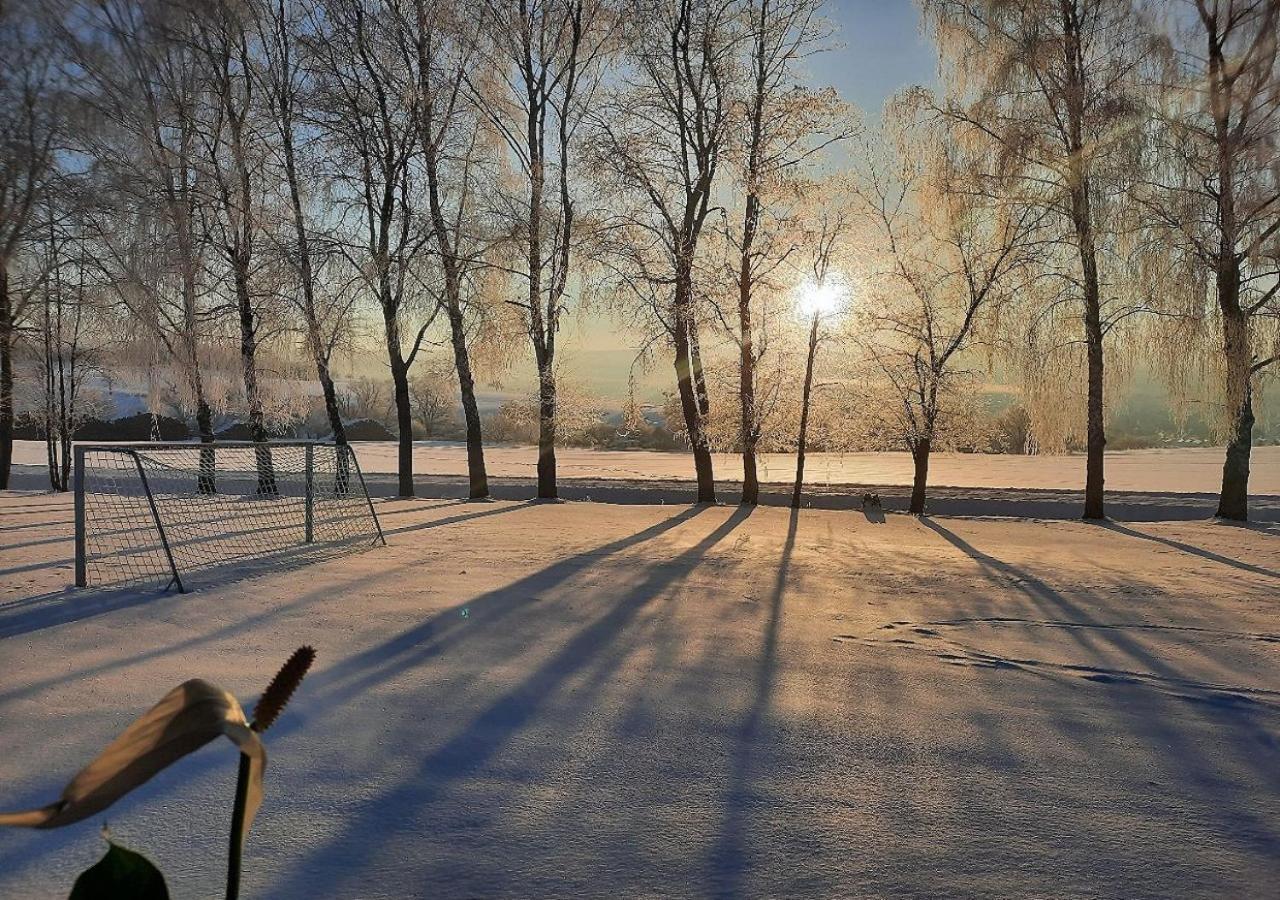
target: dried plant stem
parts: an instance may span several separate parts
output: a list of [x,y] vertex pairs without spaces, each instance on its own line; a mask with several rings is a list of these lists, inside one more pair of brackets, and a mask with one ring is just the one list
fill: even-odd
[[[315,650],[309,646],[303,646],[294,652],[272,680],[256,706],[250,728],[257,732],[263,732],[273,724],[306,674],[315,657]],[[226,900],[238,900],[245,824],[250,775],[250,758],[241,753],[232,818],[228,862]]]
[[227,878],[226,900],[238,900],[247,794],[249,785],[250,759],[247,755],[240,754],[238,773],[231,828]]

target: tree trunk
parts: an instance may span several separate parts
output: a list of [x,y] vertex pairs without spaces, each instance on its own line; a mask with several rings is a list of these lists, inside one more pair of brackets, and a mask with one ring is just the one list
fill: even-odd
[[738,306],[739,320],[740,372],[739,387],[741,420],[740,439],[743,464],[743,481],[741,503],[747,505],[758,505],[759,493],[756,452],[759,436],[757,432],[756,413],[753,328],[751,302],[750,241],[755,236],[753,208],[758,202],[753,193],[748,199],[747,227],[743,230],[746,235],[739,279],[739,299]]
[[537,467],[537,496],[541,499],[554,499],[558,496],[556,450],[556,385],[554,373],[549,366],[540,366],[539,381],[539,453]]
[[211,410],[203,392],[202,380],[197,371],[193,377],[196,396],[196,420],[202,446],[200,457],[200,470],[198,476],[198,492],[205,494],[216,494],[216,464]]
[[408,381],[408,367],[404,361],[400,343],[399,324],[396,308],[390,300],[390,288],[385,271],[381,277],[380,302],[383,313],[388,362],[393,384],[398,433],[398,498],[411,498],[415,496],[413,469],[412,408]]
[[270,448],[267,444],[269,436],[265,426],[265,419],[256,367],[256,327],[252,302],[247,283],[247,271],[238,271],[235,276],[239,324],[241,339],[241,359],[251,435],[255,445],[255,463],[257,471],[257,494],[262,495],[273,495],[277,493],[277,488]]
[[1253,425],[1255,420],[1252,408],[1251,385],[1251,345],[1246,314],[1236,303],[1232,314],[1223,306],[1224,348],[1227,383],[1227,395],[1231,421],[1219,502],[1216,513],[1218,517],[1245,522],[1248,517],[1248,485]]
[[714,503],[716,498],[714,482],[713,465],[709,444],[706,436],[694,381],[693,361],[691,352],[690,329],[694,327],[687,312],[682,312],[686,298],[681,297],[676,300],[677,322],[674,335],[675,351],[675,367],[679,397],[694,460],[697,483],[697,503]]
[[1071,192],[1072,216],[1082,274],[1083,300],[1083,320],[1087,353],[1087,415],[1085,504],[1083,519],[1104,519],[1104,459],[1105,445],[1104,392],[1104,333],[1102,325],[1100,291],[1087,178],[1078,172],[1078,180]]
[[913,485],[909,510],[910,514],[923,515],[925,510],[928,472],[931,449],[931,438],[925,437],[917,440],[912,444],[911,449],[914,465]]
[[[335,386],[330,369],[314,298],[314,275],[297,171],[293,129],[293,89],[288,80],[289,52],[287,29],[281,19],[279,39],[284,73],[279,100],[280,128],[286,180],[288,184],[298,259],[298,269],[303,298],[303,317],[307,332],[307,342],[314,362],[335,444],[341,448],[347,443]],[[349,485],[349,463],[346,453],[339,449],[335,462],[335,488],[339,495],[345,494]]]
[[12,459],[14,420],[13,372],[12,359],[14,334],[13,307],[8,281],[7,262],[0,259],[0,491],[9,488]]
[[464,319],[461,307],[455,303],[448,303],[447,309],[451,330],[451,338],[459,384],[466,428],[469,486],[469,499],[484,499],[490,497],[483,451],[482,428],[466,340]]
[[[1103,334],[1101,322],[1097,280],[1095,268],[1092,281],[1092,302],[1086,297],[1085,327],[1087,340],[1088,372],[1086,480],[1084,519],[1104,519],[1104,458],[1105,447]],[[1088,294],[1088,281],[1086,281],[1086,294]]]
[[792,509],[799,509],[801,505],[806,450],[807,432],[814,367],[818,342],[819,313],[814,313],[810,332],[805,377],[803,385],[801,414],[797,444],[796,474],[791,504]]
[[401,360],[392,363],[392,374],[398,433],[398,497],[409,498],[415,496],[415,489],[413,477],[413,448],[412,409],[408,377],[408,368]]
[[1066,146],[1069,168],[1070,211],[1081,268],[1084,310],[1083,319],[1087,351],[1087,451],[1084,519],[1104,519],[1104,455],[1105,449],[1103,328],[1092,205],[1090,164],[1085,136],[1085,103],[1088,92],[1088,76],[1085,63],[1082,12],[1078,0],[1062,0],[1060,6],[1064,39],[1063,45],[1066,67],[1063,89],[1066,109]]

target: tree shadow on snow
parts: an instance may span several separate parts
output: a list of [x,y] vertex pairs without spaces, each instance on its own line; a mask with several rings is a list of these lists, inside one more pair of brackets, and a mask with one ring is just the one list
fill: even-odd
[[1280,572],[1245,562],[1196,546],[1168,538],[1141,532],[1111,520],[1104,520],[1094,524],[1114,532],[1164,545],[1198,557],[1216,562],[1241,570],[1273,578],[1280,579]]
[[[1208,818],[1219,820],[1219,832],[1273,859],[1280,860],[1280,830],[1256,807],[1255,786],[1233,783],[1223,765],[1228,759],[1265,784],[1267,790],[1280,793],[1280,746],[1271,736],[1259,709],[1249,702],[1222,702],[1228,698],[1221,685],[1207,684],[1177,668],[1170,659],[1145,647],[1130,630],[1098,619],[1074,600],[1025,569],[983,552],[935,520],[921,516],[921,523],[970,557],[992,582],[1021,591],[1041,614],[1080,626],[1066,629],[1085,651],[1117,652],[1134,663],[1135,672],[1117,672],[1100,656],[1098,666],[1068,666],[1069,671],[1106,688],[1095,709],[1110,717],[1110,734],[1132,733],[1151,752],[1150,766],[1167,768],[1171,781],[1188,793]],[[1070,707],[1059,708],[1057,729],[1063,741],[1080,745],[1092,756],[1098,751],[1096,723],[1073,720]],[[1218,735],[1212,746],[1206,745],[1188,724],[1198,718]],[[1072,596],[1097,600],[1100,605],[1116,602],[1084,590],[1072,590]],[[1013,660],[1007,666],[1035,671],[1039,660]],[[1237,672],[1243,680],[1251,673]],[[1127,676],[1139,674],[1137,682]]]
[[[573,691],[573,708],[579,716],[592,710],[592,693],[607,682],[607,671],[620,665],[630,649],[620,640],[625,631],[713,548],[751,514],[751,507],[740,507],[695,544],[670,558],[648,558],[635,584],[620,589],[596,616],[553,652],[526,677],[478,712],[466,727],[415,763],[413,774],[379,794],[362,800],[346,813],[342,827],[291,867],[291,873],[271,886],[273,892],[288,896],[304,889],[314,867],[341,849],[345,871],[360,872],[379,844],[355,838],[375,831],[383,835],[410,829],[412,816],[435,801],[455,783],[481,772],[549,706],[563,700],[562,691],[567,682],[597,665],[592,685]],[[574,555],[467,603],[465,620],[456,606],[383,643],[344,660],[318,675],[309,700],[325,708],[345,703],[435,656],[478,628],[486,628],[514,613],[534,610],[542,594],[618,555],[692,520],[708,507],[695,506],[627,537]],[[506,622],[507,633],[524,634],[523,623]],[[401,811],[388,821],[388,806]]]
[[719,896],[735,896],[741,893],[744,879],[750,868],[746,853],[751,816],[758,811],[753,788],[756,776],[756,749],[772,701],[777,669],[777,650],[788,574],[796,543],[799,510],[791,509],[787,533],[769,597],[768,619],[764,631],[754,673],[753,701],[738,726],[728,777],[729,785],[724,798],[720,831],[710,852],[708,861],[709,877],[714,893]]

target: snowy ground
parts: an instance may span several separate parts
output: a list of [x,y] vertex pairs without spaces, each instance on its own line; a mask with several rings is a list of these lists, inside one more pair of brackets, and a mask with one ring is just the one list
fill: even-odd
[[[1021,456],[938,453],[931,464],[929,512],[936,515],[991,516],[1079,519],[1083,503],[1084,456]],[[1196,520],[1211,517],[1216,508],[1224,452],[1222,448],[1181,448],[1166,450],[1121,451],[1107,454],[1106,483],[1109,516],[1126,521]],[[633,504],[688,503],[695,498],[694,474],[689,453],[642,451],[599,451],[567,448],[558,451],[559,488],[564,499]],[[907,510],[912,474],[911,457],[903,453],[811,454],[806,469],[806,502],[817,508],[845,509],[858,508],[863,490],[881,494],[886,510]],[[458,443],[418,442],[415,448],[415,484],[418,497],[453,499],[467,497],[465,447]],[[520,500],[534,496],[536,447],[499,445],[485,447],[492,494],[499,499]],[[1250,482],[1252,519],[1280,523],[1280,446],[1254,447]],[[385,442],[361,442],[354,445],[372,495],[396,496],[396,445]],[[795,464],[793,456],[768,454],[761,459],[762,503],[788,505]],[[16,441],[14,487],[29,491],[48,488],[44,444]],[[715,465],[720,500],[737,503],[741,476],[739,457],[719,455]]]
[[[248,845],[245,897],[892,896],[1211,897],[1268,895],[1280,876],[1280,527],[1181,522],[1129,524],[889,517],[883,523],[849,511],[507,503],[380,501],[389,547],[176,596],[70,591],[69,499],[11,493],[0,498],[0,807],[21,808],[50,801],[68,776],[169,687],[193,675],[213,679],[251,701],[291,649],[307,641],[319,649],[319,665],[268,740],[267,800]],[[230,745],[211,745],[160,777],[106,815],[117,837],[157,859],[179,898],[218,896],[235,766]],[[0,831],[0,897],[64,897],[74,873],[100,855],[99,818],[54,833]]]

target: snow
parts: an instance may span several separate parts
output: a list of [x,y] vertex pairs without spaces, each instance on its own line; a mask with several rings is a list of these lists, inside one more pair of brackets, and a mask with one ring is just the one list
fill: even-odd
[[[937,454],[931,467],[928,510],[932,515],[991,516],[1079,519],[1083,503],[1084,457]],[[1108,454],[1106,475],[1108,515],[1126,521],[1204,520],[1215,512],[1223,457],[1222,448],[1182,448],[1171,450],[1124,451]],[[560,493],[564,499],[629,504],[685,504],[693,501],[696,493],[690,453],[564,449],[558,451]],[[864,490],[880,494],[886,510],[907,510],[913,469],[907,453],[815,454],[807,462],[805,504],[818,508],[859,509]],[[415,445],[415,491],[419,497],[459,500],[468,496],[465,447],[459,443],[419,442]],[[535,494],[536,447],[486,446],[490,488],[497,499],[526,500]],[[1280,446],[1254,447],[1250,485],[1250,517],[1259,521],[1280,522]],[[398,495],[394,443],[373,442],[354,444],[371,495],[387,497]],[[769,454],[762,459],[762,504],[789,505],[795,458]],[[32,490],[48,487],[41,443],[18,442],[13,487]],[[740,459],[722,455],[716,459],[718,499],[736,504],[739,496]]]
[[[1123,524],[887,516],[882,523],[852,511],[560,504],[379,501],[389,546],[292,570],[224,581],[186,596],[70,590],[69,498],[13,493],[0,497],[0,807],[40,805],[130,720],[184,678],[207,677],[251,702],[296,645],[314,643],[319,664],[270,733],[265,803],[247,849],[244,897],[1019,896],[1258,897],[1274,890],[1280,865],[1280,525],[1234,527],[1205,521]],[[107,813],[115,836],[158,861],[178,898],[219,897],[235,771],[234,752],[225,742],[201,749]],[[0,897],[65,897],[74,874],[100,855],[99,819],[54,832],[0,831]]]
[[[1083,490],[1085,477],[1085,456],[967,454],[938,452],[931,456],[930,486],[942,487],[1009,488],[1048,490]],[[1205,493],[1219,490],[1225,451],[1219,447],[1119,451],[1107,453],[1106,484],[1113,491]],[[687,452],[589,450],[578,448],[557,449],[558,471],[562,479],[637,481],[694,479],[692,456]],[[914,469],[909,453],[869,452],[840,454],[809,453],[806,460],[806,481],[811,484],[910,485]],[[416,441],[413,464],[417,475],[466,475],[467,467],[465,445],[458,442]],[[533,446],[485,445],[485,457],[489,475],[500,478],[533,477],[539,451]],[[1280,495],[1280,446],[1253,447],[1250,487],[1255,494]],[[397,445],[393,442],[354,442],[364,474],[394,474],[397,470]],[[790,485],[794,479],[795,456],[787,454],[762,454],[760,461],[760,481]],[[14,457],[15,465],[35,467],[47,486],[45,445],[36,441],[16,441]],[[742,481],[740,456],[715,454],[715,470],[718,480]]]

